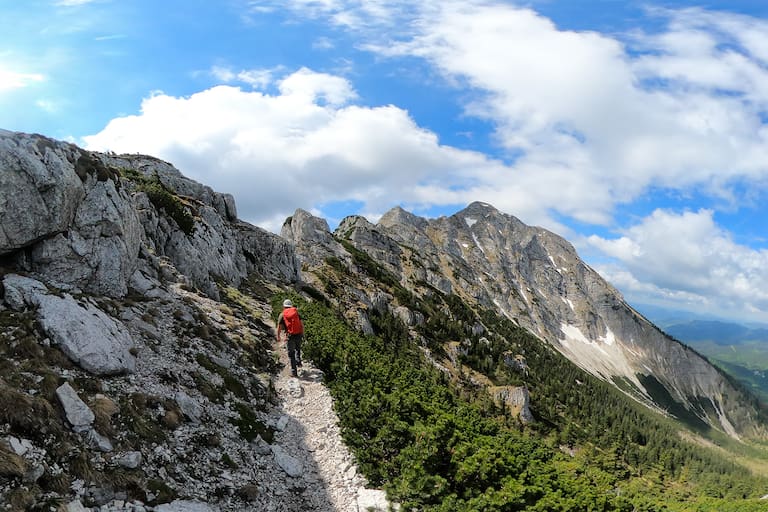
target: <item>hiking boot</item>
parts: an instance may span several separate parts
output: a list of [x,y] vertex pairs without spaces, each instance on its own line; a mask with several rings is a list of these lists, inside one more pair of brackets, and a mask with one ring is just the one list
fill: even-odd
[[297,369],[296,371],[295,369],[291,371],[291,376],[294,377],[298,377]]
[[297,367],[300,368],[302,367],[302,362],[303,361],[299,360],[297,362]]

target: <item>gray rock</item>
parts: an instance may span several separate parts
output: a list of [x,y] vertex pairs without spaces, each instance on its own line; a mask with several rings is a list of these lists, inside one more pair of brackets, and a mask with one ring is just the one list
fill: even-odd
[[94,176],[88,176],[84,182],[85,196],[77,208],[75,216],[65,232],[47,238],[34,245],[30,253],[29,269],[64,288],[76,288],[94,294],[120,298],[127,293],[128,280],[135,272],[141,239],[141,226],[126,188],[117,189],[114,181],[110,179],[103,181]]
[[271,448],[275,461],[286,474],[292,477],[298,477],[302,475],[304,471],[304,469],[300,461],[286,452],[283,448],[278,445],[272,445]]
[[120,322],[109,316],[91,303],[80,304],[67,294],[62,297],[49,294],[45,285],[33,279],[13,274],[4,276],[3,283],[6,290],[6,301],[10,296],[15,310],[25,305],[38,306],[38,319],[45,332],[71,360],[89,372],[99,375],[108,375],[133,372],[135,368],[135,357],[129,352],[133,346],[133,341],[126,327]]
[[127,452],[121,455],[117,458],[117,464],[122,467],[128,469],[136,469],[141,465],[142,461],[142,456],[141,452],[137,451],[130,451],[132,452]]
[[298,398],[303,395],[304,391],[299,380],[294,378],[291,378],[287,385],[288,392],[291,397]]
[[500,386],[490,388],[490,391],[496,400],[500,402],[514,414],[517,414],[523,424],[529,424],[535,421],[530,409],[530,396],[527,388],[518,386]]
[[80,304],[68,295],[61,297],[46,295],[38,298],[38,317],[44,330],[69,358],[84,369],[98,375],[111,375],[125,373],[132,373],[135,369],[135,357],[129,352],[133,347],[133,341],[126,327],[120,322],[110,317],[91,303]]
[[128,286],[140,294],[149,297],[155,297],[163,295],[164,293],[161,288],[161,283],[156,279],[150,277],[140,270],[136,270],[129,280]]
[[95,418],[94,414],[91,410],[80,398],[70,384],[66,382],[56,389],[56,394],[60,401],[65,412],[67,419],[76,431],[85,431],[89,429]]
[[91,429],[87,434],[88,440],[92,446],[103,452],[110,452],[113,450],[113,446],[110,440],[106,437],[98,433],[95,429]]
[[411,327],[416,326],[423,325],[424,321],[423,315],[419,312],[411,310],[403,306],[399,306],[394,309],[394,314],[407,326]]
[[256,439],[252,440],[252,445],[257,454],[262,455],[262,456],[271,454],[272,452],[271,446],[268,443],[262,439],[260,435],[257,435]]
[[72,161],[81,154],[72,146],[40,136],[8,132],[1,132],[0,137],[0,255],[10,253],[66,229],[71,223],[78,205],[85,194],[83,183],[76,173]]
[[175,394],[175,399],[183,414],[194,424],[200,424],[201,417],[203,413],[203,409],[198,402],[184,392],[180,391]]
[[[214,298],[218,298],[217,279],[237,286],[250,274],[255,273],[284,282],[295,282],[298,278],[298,264],[290,243],[271,233],[236,219],[237,213],[232,196],[215,192],[211,188],[186,178],[170,164],[151,157],[132,155],[113,156],[103,155],[104,161],[111,166],[132,170],[159,181],[169,191],[185,198],[186,204],[195,203],[189,208],[194,217],[194,227],[186,232],[182,231],[174,219],[162,209],[158,210],[143,191],[134,195],[133,200],[149,249],[159,257],[166,257],[175,267],[173,274],[185,277],[194,286]],[[169,279],[174,277],[166,273],[162,278]]]
[[13,436],[8,436],[8,444],[12,451],[18,455],[23,456],[33,448],[32,444],[29,440],[23,439],[18,438]]
[[391,507],[399,511],[399,506],[391,504],[387,499],[385,492],[381,490],[367,489],[363,489],[358,492],[357,503],[358,510],[362,512],[388,512]]
[[276,423],[275,428],[279,431],[284,431],[288,424],[290,420],[290,418],[288,415],[284,415],[280,417]]
[[35,300],[39,295],[44,295],[48,293],[48,289],[43,283],[31,278],[14,274],[9,274],[3,277],[3,284],[5,291],[4,299],[10,308],[16,311],[23,311],[28,305],[37,305]]
[[33,464],[26,472],[23,477],[23,481],[28,484],[33,484],[37,482],[45,473],[45,466],[42,464]]
[[208,504],[196,501],[177,500],[170,503],[158,505],[154,509],[155,512],[217,512],[219,508],[214,508]]
[[88,512],[91,510],[85,507],[79,500],[75,500],[65,505],[65,512]]

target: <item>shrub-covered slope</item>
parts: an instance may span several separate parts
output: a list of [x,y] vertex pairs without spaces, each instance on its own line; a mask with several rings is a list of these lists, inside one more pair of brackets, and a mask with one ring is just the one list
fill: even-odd
[[[706,448],[690,440],[708,435],[731,447],[731,442],[693,414],[686,427],[618,391],[624,382],[609,384],[580,369],[550,346],[509,319],[424,283],[418,290],[410,290],[372,256],[341,239],[324,241],[313,249],[324,256],[322,265],[306,266],[304,276],[318,288],[305,290],[312,301],[301,306],[308,325],[307,352],[325,373],[349,442],[369,478],[386,486],[406,507],[435,510],[761,510],[767,481],[736,462],[737,457],[715,447]],[[524,388],[533,421],[525,420],[519,408],[499,399],[496,389]]]

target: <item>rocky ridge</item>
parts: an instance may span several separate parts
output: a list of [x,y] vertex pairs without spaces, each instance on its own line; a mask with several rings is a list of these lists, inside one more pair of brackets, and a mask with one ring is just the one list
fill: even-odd
[[238,220],[233,199],[186,178],[169,164],[146,156],[93,154],[70,144],[39,136],[0,131],[0,402],[0,510],[203,511],[283,510],[354,511],[387,506],[380,492],[368,489],[343,445],[331,401],[317,371],[310,368],[304,379],[290,379],[282,369],[283,347],[272,345],[274,334],[270,297],[299,279],[299,268],[290,242]]
[[[459,295],[466,303],[499,312],[542,339],[591,374],[612,383],[637,400],[662,412],[673,406],[675,413],[688,415],[735,438],[766,435],[765,427],[759,423],[754,401],[732,385],[722,372],[689,348],[671,339],[629,306],[619,292],[582,261],[568,241],[544,229],[531,227],[485,203],[474,203],[454,215],[427,220],[396,207],[382,216],[376,225],[356,215],[343,220],[332,234],[323,222],[300,210],[284,225],[282,235],[293,242],[305,268],[304,277],[320,289],[328,288],[325,266],[334,261],[354,269],[353,251],[362,251],[396,280],[397,285],[425,297],[437,292]],[[349,317],[364,331],[369,323],[365,313],[381,302],[381,289],[374,281],[363,278],[353,284],[335,283],[332,295],[344,298]],[[388,307],[407,323],[417,321],[418,312],[402,310],[406,307],[396,300]]]

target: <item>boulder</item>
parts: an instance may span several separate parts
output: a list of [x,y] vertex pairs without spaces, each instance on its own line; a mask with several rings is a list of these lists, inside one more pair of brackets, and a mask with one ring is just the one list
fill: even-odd
[[292,477],[298,477],[302,475],[304,471],[303,467],[300,461],[286,452],[283,448],[277,445],[272,445],[271,448],[275,461],[286,474]]
[[121,467],[128,469],[134,469],[138,468],[141,464],[143,459],[142,457],[142,453],[138,451],[132,451],[121,454],[116,460],[117,464]]
[[203,409],[201,405],[191,397],[182,391],[178,391],[175,396],[176,401],[183,414],[194,424],[200,424],[201,417],[203,413]]
[[4,276],[3,282],[6,292],[6,301],[15,309],[21,309],[20,306],[37,306],[38,319],[43,329],[51,339],[72,361],[93,374],[104,375],[131,373],[135,370],[135,358],[130,352],[133,347],[133,341],[127,328],[119,321],[111,317],[90,302],[80,303],[67,293],[62,296],[50,294],[42,283],[33,279],[13,274]]
[[530,396],[527,388],[518,386],[500,386],[496,387],[491,387],[489,390],[495,399],[509,409],[512,413],[517,415],[523,424],[529,424],[535,421],[530,409]]
[[61,403],[68,421],[76,431],[81,431],[88,430],[94,421],[95,417],[93,412],[80,398],[74,389],[67,383],[65,383],[56,389],[56,394]]

